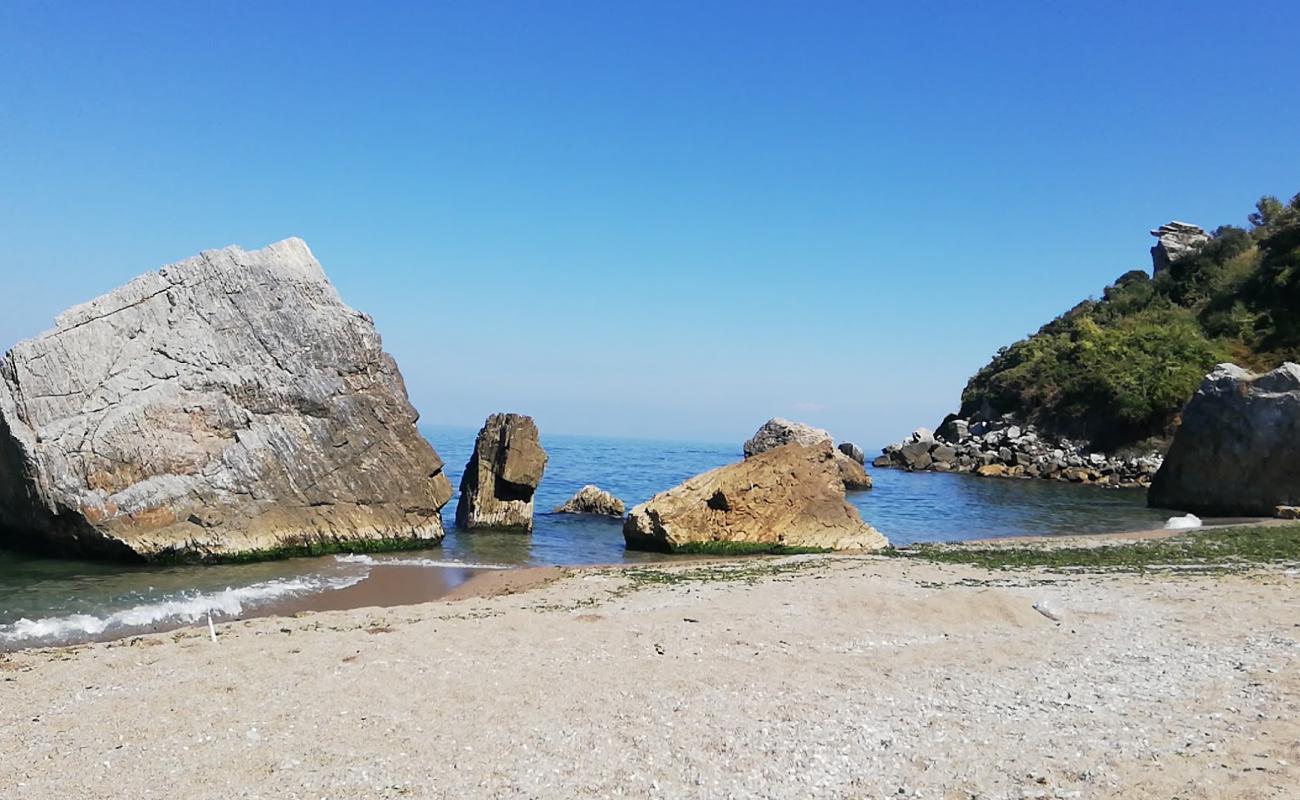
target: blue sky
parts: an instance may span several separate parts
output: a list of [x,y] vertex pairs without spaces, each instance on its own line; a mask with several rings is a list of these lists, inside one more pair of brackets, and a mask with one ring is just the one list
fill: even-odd
[[1242,222],[1258,195],[1300,192],[1300,91],[1291,76],[1300,3],[723,3],[37,3],[11,0],[0,6],[0,348],[47,328],[60,310],[173,260],[232,243],[252,249],[291,235],[305,237],[348,303],[373,315],[426,422],[473,426],[496,409],[532,413],[545,431],[737,442],[774,414],[803,419],[876,447],[955,408],[965,379],[994,353],[1133,267],[1148,267],[1149,229],[1174,217],[1208,226]]

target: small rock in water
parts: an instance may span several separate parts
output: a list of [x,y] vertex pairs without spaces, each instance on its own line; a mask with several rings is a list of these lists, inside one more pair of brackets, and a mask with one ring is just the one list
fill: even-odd
[[1195,515],[1190,513],[1180,517],[1171,517],[1166,523],[1164,527],[1167,530],[1185,530],[1198,528],[1202,526],[1202,520]]
[[617,517],[623,516],[625,509],[623,502],[609,493],[589,484],[584,486],[571,498],[559,507],[555,509],[555,513],[585,514],[592,514]]

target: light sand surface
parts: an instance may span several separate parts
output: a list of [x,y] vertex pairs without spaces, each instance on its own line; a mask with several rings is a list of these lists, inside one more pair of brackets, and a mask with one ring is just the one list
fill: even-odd
[[[395,608],[321,612],[293,618],[262,618],[219,626],[215,645],[204,628],[68,649],[19,652],[0,659],[0,798],[549,798],[582,797],[1271,798],[1300,798],[1300,576],[1278,569],[1236,574],[1063,575],[1037,572],[995,573],[897,558],[809,557],[537,574],[500,595]],[[1043,603],[1060,623],[1034,610]]]

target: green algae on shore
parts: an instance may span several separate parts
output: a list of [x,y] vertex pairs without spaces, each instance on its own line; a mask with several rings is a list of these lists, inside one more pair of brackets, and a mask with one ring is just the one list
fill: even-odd
[[1041,568],[1053,571],[1082,570],[1140,572],[1165,568],[1186,569],[1230,569],[1253,565],[1300,564],[1300,525],[1260,525],[1194,531],[1167,538],[1082,547],[1054,547],[1049,541],[1019,546],[969,546],[957,544],[924,544],[886,551],[888,555],[918,558],[936,562],[974,565],[989,569]]

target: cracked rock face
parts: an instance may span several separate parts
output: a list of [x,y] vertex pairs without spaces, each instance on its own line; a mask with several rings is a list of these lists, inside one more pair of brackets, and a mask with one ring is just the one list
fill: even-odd
[[500,414],[490,416],[476,438],[475,447],[462,478],[456,514],[457,526],[468,529],[483,528],[528,533],[533,529],[534,494],[542,478],[548,457],[540,444],[538,430],[532,418],[523,414]]
[[1182,510],[1205,516],[1274,516],[1279,506],[1300,506],[1300,419],[1300,365],[1289,362],[1261,376],[1230,363],[1220,364],[1205,379],[1183,412],[1182,422],[1159,471],[1154,477],[1147,497],[1149,506]]
[[876,550],[888,545],[884,536],[862,520],[856,508],[847,503],[835,451],[827,440],[811,446],[790,444],[763,451],[740,462],[703,473],[633,508],[623,527],[628,548],[672,552],[724,543],[847,550]]
[[357,545],[389,539],[439,541],[444,534],[438,511],[452,495],[440,458],[419,433],[398,367],[385,351],[370,318],[344,305],[303,240],[289,239],[251,253],[232,246],[172,264],[59,316],[54,329],[14,347],[0,363],[0,541],[65,555],[124,557],[221,557],[305,545]]
[[1167,269],[1175,261],[1195,253],[1211,240],[1209,234],[1198,226],[1178,221],[1172,221],[1149,232],[1159,240],[1151,249],[1153,264],[1153,274],[1157,275]]

